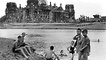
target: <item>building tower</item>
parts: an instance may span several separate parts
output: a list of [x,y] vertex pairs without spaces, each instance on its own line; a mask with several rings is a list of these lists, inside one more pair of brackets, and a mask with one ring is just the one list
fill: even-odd
[[6,14],[7,15],[8,14],[12,14],[16,12],[17,11],[17,7],[16,3],[12,2],[8,2],[6,5],[5,15]]
[[73,4],[67,4],[65,7],[65,11],[68,12],[69,12],[69,18],[74,19],[75,19],[75,15],[74,6]]

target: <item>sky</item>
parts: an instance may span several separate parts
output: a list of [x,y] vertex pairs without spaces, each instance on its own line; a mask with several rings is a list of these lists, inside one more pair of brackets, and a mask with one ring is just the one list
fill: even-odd
[[[60,5],[61,2],[62,4],[63,9],[65,9],[65,5],[68,4],[73,4],[74,5],[75,13],[75,18],[81,17],[79,16],[81,15],[85,15],[86,16],[93,17],[94,14],[100,14],[102,16],[106,16],[106,6],[105,8],[106,4],[106,1],[104,0],[46,0],[49,6],[49,2],[53,2],[52,3],[53,6],[55,2],[57,6],[61,6]],[[4,14],[5,16],[5,10],[7,1],[8,2],[14,2],[17,4],[18,8],[20,3],[22,7],[25,7],[27,3],[26,4],[27,0],[0,0],[0,16],[1,18]]]

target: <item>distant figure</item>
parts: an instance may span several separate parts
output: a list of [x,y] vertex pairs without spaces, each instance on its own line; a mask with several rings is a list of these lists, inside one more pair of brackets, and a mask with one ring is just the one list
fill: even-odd
[[59,56],[64,57],[62,56],[66,56],[68,55],[63,53],[65,52],[62,50],[61,49],[60,54]]
[[54,58],[55,56],[57,60],[60,60],[58,56],[57,56],[53,50],[54,50],[54,46],[50,46],[50,50],[47,51],[45,55],[46,59],[47,60],[53,60]]
[[71,60],[73,60],[75,51],[74,48],[75,50],[74,41],[72,41],[71,44],[67,49],[71,55],[71,57],[72,55]]
[[100,42],[99,38],[98,41],[99,42]]
[[87,37],[88,31],[89,30],[85,29],[82,31],[82,33],[84,37],[82,40],[80,51],[80,59],[78,60],[88,60],[88,58],[90,51],[90,40],[88,36]]

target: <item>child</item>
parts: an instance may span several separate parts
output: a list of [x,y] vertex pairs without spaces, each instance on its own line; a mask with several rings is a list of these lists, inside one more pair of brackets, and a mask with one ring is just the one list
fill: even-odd
[[33,47],[29,46],[26,44],[25,43],[22,39],[22,37],[20,36],[16,37],[19,39],[14,43],[14,45],[12,49],[13,53],[15,53],[21,55],[27,59],[29,59],[29,55],[30,57],[31,55],[34,51]]
[[53,54],[57,59],[58,60],[59,60],[58,56],[55,54],[53,50],[54,50],[54,46],[50,46],[50,50],[46,52],[45,56],[46,58],[46,60],[53,60]]
[[19,49],[25,46],[25,44],[21,38],[21,36],[16,37],[19,39],[15,42],[12,50],[14,54],[15,53],[20,54],[27,58],[29,57],[24,53],[22,49]]
[[62,50],[61,49],[60,54],[59,56],[64,57],[62,56],[66,56],[68,55],[63,53],[65,52]]
[[72,56],[71,60],[73,60],[75,51],[74,49],[75,49],[74,45],[74,41],[72,41],[71,43],[71,47],[70,45],[67,49],[69,52],[70,54],[71,52]]
[[90,51],[90,40],[87,34],[88,34],[88,30],[86,29],[85,28],[82,32],[82,34],[84,37],[82,40],[82,42],[80,50],[81,55],[79,59],[80,60],[88,60],[88,58]]

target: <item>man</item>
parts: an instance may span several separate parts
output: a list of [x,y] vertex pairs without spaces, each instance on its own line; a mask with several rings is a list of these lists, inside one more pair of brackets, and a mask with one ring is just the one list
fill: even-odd
[[54,50],[54,46],[50,46],[50,50],[46,52],[45,56],[46,58],[46,60],[53,60],[53,54],[57,59],[58,60],[59,60],[58,56],[55,54],[53,50]]
[[88,58],[90,51],[90,40],[87,35],[88,34],[88,30],[86,29],[85,28],[82,32],[83,36],[84,36],[82,40],[80,51],[81,54],[80,59],[81,60],[88,60]]

